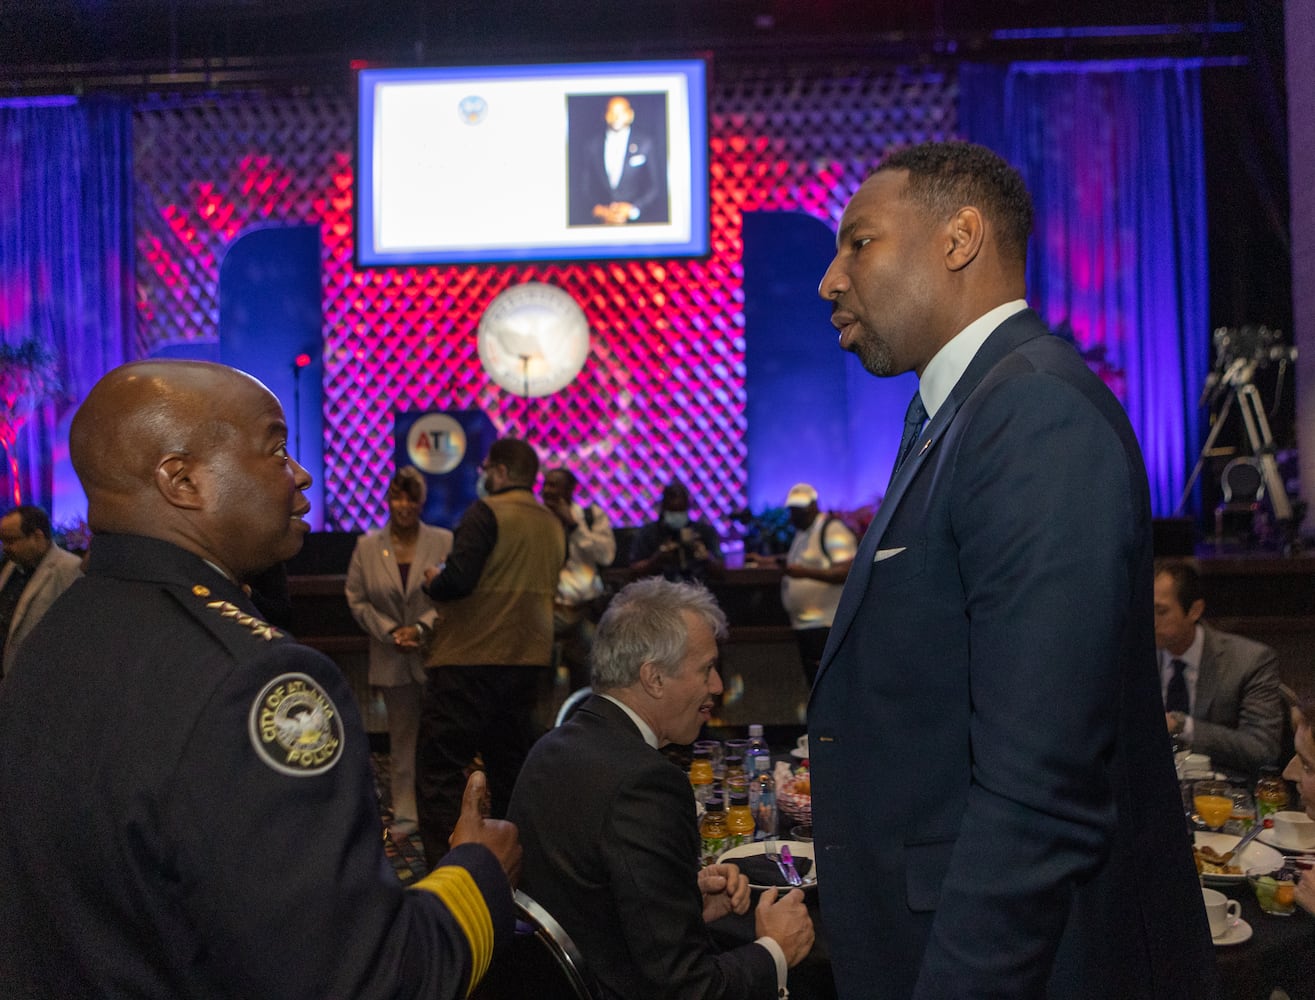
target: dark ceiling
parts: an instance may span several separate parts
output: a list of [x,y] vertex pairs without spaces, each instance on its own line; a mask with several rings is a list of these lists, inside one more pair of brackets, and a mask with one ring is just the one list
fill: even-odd
[[1021,46],[1041,55],[1232,53],[1245,49],[1245,34],[1258,23],[1271,33],[1282,23],[1282,0],[1106,0],[1096,3],[1056,0],[543,0],[91,0],[0,0],[0,91],[19,89],[18,81],[118,68],[145,72],[175,69],[201,61],[292,68],[313,83],[317,74],[345,73],[351,59],[394,64],[578,58],[627,58],[696,52],[821,57],[861,54],[907,57],[912,52],[1017,57]]

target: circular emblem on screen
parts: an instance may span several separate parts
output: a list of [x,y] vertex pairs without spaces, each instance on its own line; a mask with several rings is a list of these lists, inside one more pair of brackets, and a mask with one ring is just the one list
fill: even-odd
[[583,368],[589,349],[589,329],[584,313],[570,294],[553,285],[531,282],[509,288],[495,298],[483,315],[478,330],[478,349],[481,363],[492,381],[509,392],[526,397],[542,397],[558,391],[570,383]]
[[320,774],[332,768],[341,757],[343,748],[343,731],[339,712],[326,691],[310,676],[300,673],[287,673],[268,683],[252,704],[250,715],[250,738],[259,756],[272,768],[281,773],[296,776]]
[[488,107],[486,100],[476,95],[464,97],[459,103],[459,113],[463,122],[468,125],[478,125],[487,117]]
[[455,419],[444,414],[428,414],[418,419],[411,427],[407,435],[407,452],[410,462],[423,472],[438,474],[450,472],[458,466],[466,455],[467,441],[465,431]]

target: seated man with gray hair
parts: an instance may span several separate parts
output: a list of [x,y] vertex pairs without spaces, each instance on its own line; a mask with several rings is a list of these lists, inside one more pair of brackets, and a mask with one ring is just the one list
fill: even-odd
[[786,971],[807,956],[815,934],[800,890],[766,889],[755,911],[756,941],[723,953],[712,943],[705,924],[732,912],[745,913],[749,905],[748,881],[735,865],[715,864],[699,869],[700,842],[693,793],[687,775],[658,750],[667,743],[692,744],[710,715],[722,685],[717,668],[719,639],[726,635],[726,619],[709,592],[699,585],[650,578],[630,584],[618,594],[600,621],[592,652],[592,684],[595,693],[561,726],[537,741],[517,780],[508,814],[520,829],[524,852],[521,886],[558,920],[580,950],[604,996],[637,1000],[648,998],[775,998],[785,985]]

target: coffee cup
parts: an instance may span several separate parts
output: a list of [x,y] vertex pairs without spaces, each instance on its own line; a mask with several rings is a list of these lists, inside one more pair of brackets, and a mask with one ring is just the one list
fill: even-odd
[[1315,849],[1315,821],[1303,812],[1291,811],[1279,811],[1273,814],[1274,831],[1283,846],[1305,850]]
[[1241,904],[1236,900],[1230,899],[1219,891],[1203,887],[1202,894],[1212,938],[1217,939],[1225,935],[1240,918]]
[[809,738],[807,734],[804,734],[796,739],[796,747],[802,757],[808,757],[809,751]]

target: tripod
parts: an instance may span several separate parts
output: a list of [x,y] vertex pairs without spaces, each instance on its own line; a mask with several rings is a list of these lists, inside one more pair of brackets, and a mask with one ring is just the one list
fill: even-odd
[[1251,451],[1257,462],[1269,508],[1284,539],[1284,550],[1290,552],[1297,548],[1296,530],[1292,506],[1278,468],[1273,437],[1260,394],[1253,382],[1258,360],[1240,357],[1233,360],[1216,382],[1207,381],[1206,394],[1217,393],[1220,387],[1227,387],[1228,393],[1186,484],[1175,513],[1180,515],[1184,510],[1192,489],[1224,425],[1234,403],[1238,405]]

